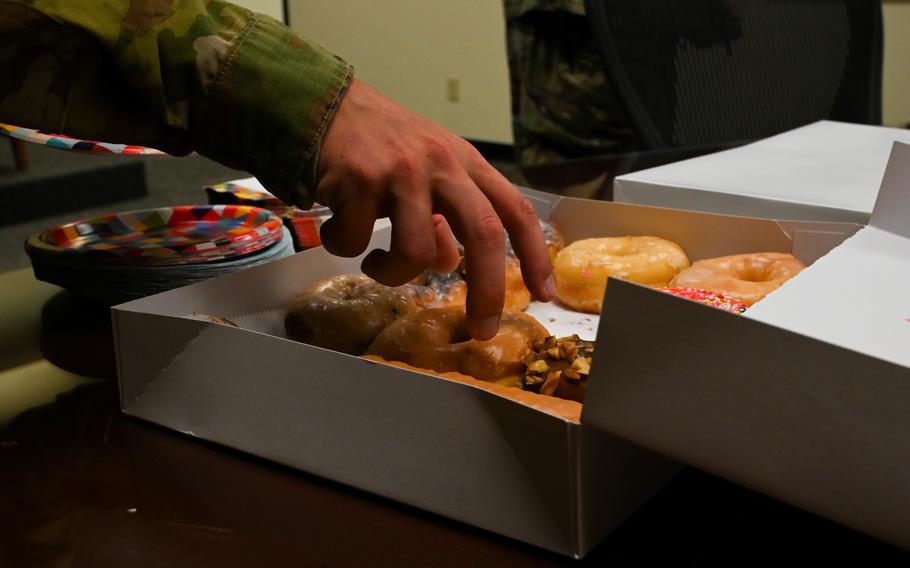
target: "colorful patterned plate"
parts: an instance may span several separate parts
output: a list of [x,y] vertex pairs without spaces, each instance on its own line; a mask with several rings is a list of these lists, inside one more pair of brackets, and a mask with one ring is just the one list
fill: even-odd
[[157,156],[166,156],[167,154],[159,150],[146,147],[93,141],[78,139],[62,135],[0,123],[0,133],[15,138],[32,143],[39,144],[58,149],[94,154],[111,154]]
[[27,245],[30,254],[78,255],[87,259],[149,265],[171,265],[217,261],[258,251],[279,240],[282,233],[282,220],[273,213],[256,207],[233,205],[202,205],[170,207],[112,214],[86,219],[52,228],[28,238]]

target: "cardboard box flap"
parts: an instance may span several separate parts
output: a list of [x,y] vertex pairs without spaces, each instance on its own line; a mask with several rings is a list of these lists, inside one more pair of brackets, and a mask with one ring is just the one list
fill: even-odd
[[[814,224],[810,222],[787,225],[765,219],[746,218],[715,214],[635,205],[593,201],[576,198],[564,198],[553,207],[550,218],[560,230],[567,244],[580,239],[599,237],[615,237],[629,235],[649,235],[668,239],[679,244],[691,259],[698,259],[763,250],[772,251],[790,251],[792,246],[791,234],[795,227],[811,232]],[[853,230],[849,224],[821,224],[825,230]]]
[[854,221],[871,211],[876,198],[878,176],[884,165],[892,143],[896,140],[910,141],[910,132],[899,129],[825,121],[820,121],[745,146],[621,176],[615,180],[616,199],[622,201],[659,203],[666,206],[691,209],[696,208],[732,213],[744,211],[744,199],[769,200],[764,205],[770,213],[797,214],[802,211],[804,218],[811,218],[812,209],[827,209],[827,218]]
[[910,461],[905,451],[910,439],[906,413],[910,398],[910,372],[905,368],[792,332],[618,281],[603,312],[604,322],[619,322],[603,329],[605,363],[589,385],[581,421],[738,483],[907,547],[908,543]]
[[868,227],[861,230],[833,251],[805,270],[801,274],[748,310],[744,317],[761,321],[839,346],[905,366],[910,368],[910,297],[906,293],[906,283],[910,281],[910,241],[875,227]]
[[905,238],[910,238],[910,145],[895,141],[892,148],[891,156],[885,169],[881,186],[870,221],[870,225],[890,232]]
[[523,193],[534,206],[538,216],[542,219],[548,219],[552,211],[558,203],[564,199],[564,197],[554,194],[522,187],[517,188]]
[[747,311],[746,317],[764,322],[910,368],[910,298],[905,291],[910,278],[910,196],[910,145],[895,143],[885,174],[870,226],[861,230],[805,270],[797,277]]

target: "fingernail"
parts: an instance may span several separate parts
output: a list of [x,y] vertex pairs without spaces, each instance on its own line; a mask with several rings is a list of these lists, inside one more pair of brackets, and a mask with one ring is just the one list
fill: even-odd
[[499,325],[499,317],[494,316],[482,320],[477,326],[475,339],[484,340],[492,339],[497,334]]
[[543,301],[550,301],[556,298],[557,292],[554,277],[552,274],[545,280],[544,289],[546,297]]

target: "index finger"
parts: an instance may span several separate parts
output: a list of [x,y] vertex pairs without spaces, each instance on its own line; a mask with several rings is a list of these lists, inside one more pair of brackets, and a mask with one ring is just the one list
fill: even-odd
[[435,203],[445,216],[465,250],[466,281],[468,289],[466,311],[469,332],[473,338],[481,340],[491,339],[498,330],[505,294],[504,237],[503,226],[493,206],[476,185],[465,173],[441,180],[437,189]]
[[552,276],[552,265],[549,252],[546,245],[533,204],[497,171],[480,157],[480,163],[476,163],[470,171],[470,175],[495,209],[509,234],[512,245],[519,259],[523,278],[527,286],[537,299],[547,301],[555,299],[556,291]]

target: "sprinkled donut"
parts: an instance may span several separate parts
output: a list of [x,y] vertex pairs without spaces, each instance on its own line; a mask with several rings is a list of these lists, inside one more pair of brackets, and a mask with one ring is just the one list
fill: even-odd
[[355,355],[363,354],[375,338],[384,328],[397,319],[419,310],[418,299],[421,291],[414,286],[387,287],[363,275],[340,275],[318,281],[308,287],[292,301],[285,318],[285,328],[289,338],[306,343]]
[[398,319],[381,332],[367,351],[367,355],[375,355],[389,361],[400,361],[414,366],[439,372],[458,372],[483,380],[514,386],[519,386],[524,368],[522,358],[531,348],[534,342],[546,337],[549,333],[536,319],[524,313],[512,310],[504,310],[501,317],[499,332],[491,340],[481,341],[470,339],[463,307],[454,306],[447,308],[428,308]]
[[745,312],[746,308],[745,304],[738,300],[724,295],[715,293],[705,290],[693,288],[662,288],[660,291],[711,306],[720,309],[734,313],[740,314]]
[[669,285],[674,288],[698,288],[721,294],[738,300],[748,307],[762,299],[804,269],[805,265],[790,254],[770,252],[728,256],[698,261],[679,273]]
[[649,236],[625,236],[586,239],[573,242],[558,254],[554,269],[557,291],[560,300],[574,310],[591,313],[600,313],[608,278],[610,276],[656,287],[666,286],[679,271],[689,265],[688,257],[679,245],[661,238]]

